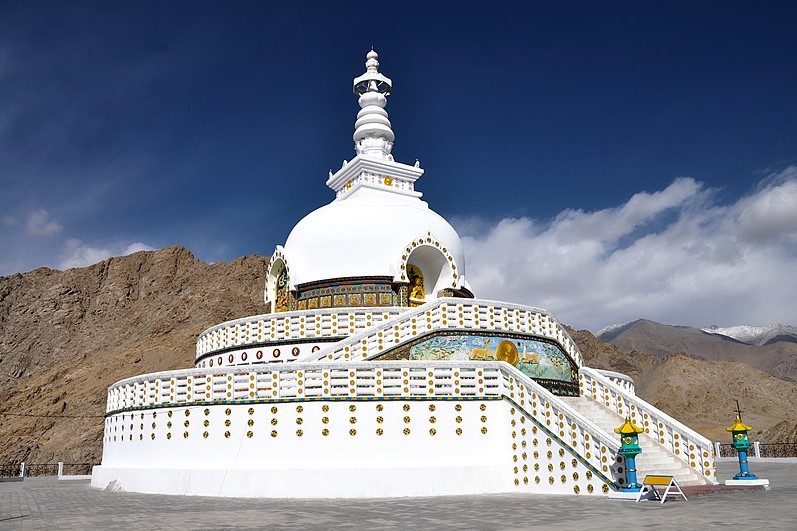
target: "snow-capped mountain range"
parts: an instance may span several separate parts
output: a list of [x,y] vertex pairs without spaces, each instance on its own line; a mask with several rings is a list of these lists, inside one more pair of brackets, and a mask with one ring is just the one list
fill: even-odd
[[595,335],[596,337],[601,338],[612,332],[616,331],[622,328],[627,326],[630,322],[628,323],[621,323],[617,324],[609,325],[599,330]]
[[[719,327],[715,325],[700,329],[702,331],[706,333],[725,336],[746,344],[760,346],[781,341],[797,342],[797,327],[778,323],[765,326],[741,325],[726,327]],[[621,324],[616,324],[605,327],[598,331],[597,337],[602,338],[609,336],[614,332],[618,332],[632,323],[623,323]]]
[[779,324],[774,324],[766,326],[759,326],[741,325],[729,327],[722,327],[712,326],[707,328],[703,328],[702,331],[713,334],[718,334],[730,337],[744,343],[760,346],[780,341],[786,341],[797,342],[797,327],[789,325]]

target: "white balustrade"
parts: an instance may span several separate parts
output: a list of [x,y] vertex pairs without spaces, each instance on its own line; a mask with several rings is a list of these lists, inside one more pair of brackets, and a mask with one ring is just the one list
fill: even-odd
[[552,434],[568,444],[598,470],[607,475],[611,475],[609,469],[615,464],[620,442],[607,434],[576,410],[572,408],[549,391],[513,367],[501,363],[501,375],[504,380],[503,385],[505,394],[531,416],[538,419]]
[[296,361],[329,360],[355,360],[369,357],[397,344],[437,329],[499,331],[530,334],[556,341],[579,366],[583,363],[580,352],[562,326],[543,309],[494,301],[458,298],[440,298],[416,308],[340,308],[300,311],[254,316],[220,324],[202,332],[197,342],[197,358],[234,348],[279,342],[348,337],[319,351],[299,356]]
[[387,307],[368,307],[364,308],[338,308],[297,311],[253,316],[226,322],[209,328],[200,334],[197,341],[196,357],[237,347],[244,347],[273,342],[286,342],[311,338],[335,338],[353,334],[368,327],[402,313],[407,308]]
[[582,396],[591,397],[623,417],[629,417],[638,425],[642,426],[647,434],[664,446],[677,458],[683,461],[704,478],[714,483],[718,482],[715,476],[715,451],[711,441],[642,400],[595,369],[582,367],[579,372],[580,392]]
[[612,371],[597,369],[593,369],[597,372],[611,381],[611,382],[620,387],[629,393],[635,395],[635,384],[632,378],[624,374]]
[[543,309],[485,300],[457,298],[440,298],[413,309],[407,310],[394,317],[372,325],[366,329],[317,352],[302,356],[297,361],[354,361],[369,358],[394,346],[431,332],[443,330],[465,330],[469,332],[487,331],[513,333],[526,333],[552,340],[559,344],[579,367],[583,364],[581,353],[562,326]]
[[[251,367],[231,367],[208,369],[194,369],[148,374],[118,382],[108,390],[107,414],[161,407],[204,406],[216,401],[228,403],[268,400],[289,400],[385,398],[471,398],[508,400],[542,429],[537,437],[551,437],[570,447],[596,470],[608,477],[612,477],[612,469],[617,466],[616,456],[619,443],[557,397],[513,367],[502,362],[410,361],[378,362],[298,363]],[[149,393],[130,393],[131,389],[150,389]],[[513,430],[525,432],[526,425],[513,426]]]

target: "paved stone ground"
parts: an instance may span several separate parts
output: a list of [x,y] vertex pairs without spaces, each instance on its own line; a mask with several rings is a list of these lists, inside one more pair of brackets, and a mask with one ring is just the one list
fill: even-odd
[[[562,529],[653,528],[696,529],[708,527],[727,527],[755,529],[797,530],[797,459],[777,462],[751,461],[751,469],[772,483],[770,491],[725,493],[691,498],[687,501],[632,503],[582,496],[498,495],[358,500],[277,500],[165,496],[119,492],[113,493],[91,488],[88,481],[59,481],[53,478],[29,478],[22,482],[0,482],[0,529],[108,529],[112,528],[169,529],[269,528],[274,529],[340,528],[359,529],[506,529],[551,528]],[[731,477],[736,470],[734,462],[720,462],[719,472],[722,479]]]

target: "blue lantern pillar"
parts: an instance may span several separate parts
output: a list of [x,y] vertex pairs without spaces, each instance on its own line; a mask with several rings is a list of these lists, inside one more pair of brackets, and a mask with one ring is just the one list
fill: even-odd
[[734,480],[755,480],[759,479],[756,475],[750,472],[748,464],[747,454],[752,445],[749,441],[748,432],[752,428],[742,423],[739,415],[737,414],[735,424],[725,429],[733,434],[732,447],[737,450],[739,462],[740,472],[734,476]]
[[733,437],[732,446],[738,453],[739,465],[740,471],[731,479],[725,481],[725,485],[730,486],[744,486],[769,488],[769,481],[766,479],[762,479],[749,471],[748,460],[748,452],[752,445],[749,440],[747,432],[753,428],[746,426],[741,420],[741,411],[737,403],[737,412],[736,419],[733,425],[727,428],[726,431],[731,432]]
[[620,434],[621,440],[621,446],[618,453],[625,457],[626,465],[626,484],[620,487],[620,492],[637,492],[641,490],[642,486],[637,479],[637,473],[635,461],[635,457],[643,452],[639,445],[638,434],[643,432],[643,428],[634,424],[628,416],[620,427],[614,429],[614,432]]

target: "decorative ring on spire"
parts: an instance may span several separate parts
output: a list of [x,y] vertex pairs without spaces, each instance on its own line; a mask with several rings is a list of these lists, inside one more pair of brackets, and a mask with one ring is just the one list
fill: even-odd
[[392,90],[392,81],[378,71],[378,54],[373,50],[367,54],[366,72],[353,80],[353,90],[359,97],[359,104],[362,109],[358,112],[353,138],[357,154],[365,154],[379,158],[392,160],[391,151],[395,137],[385,108],[387,103],[386,98]]

